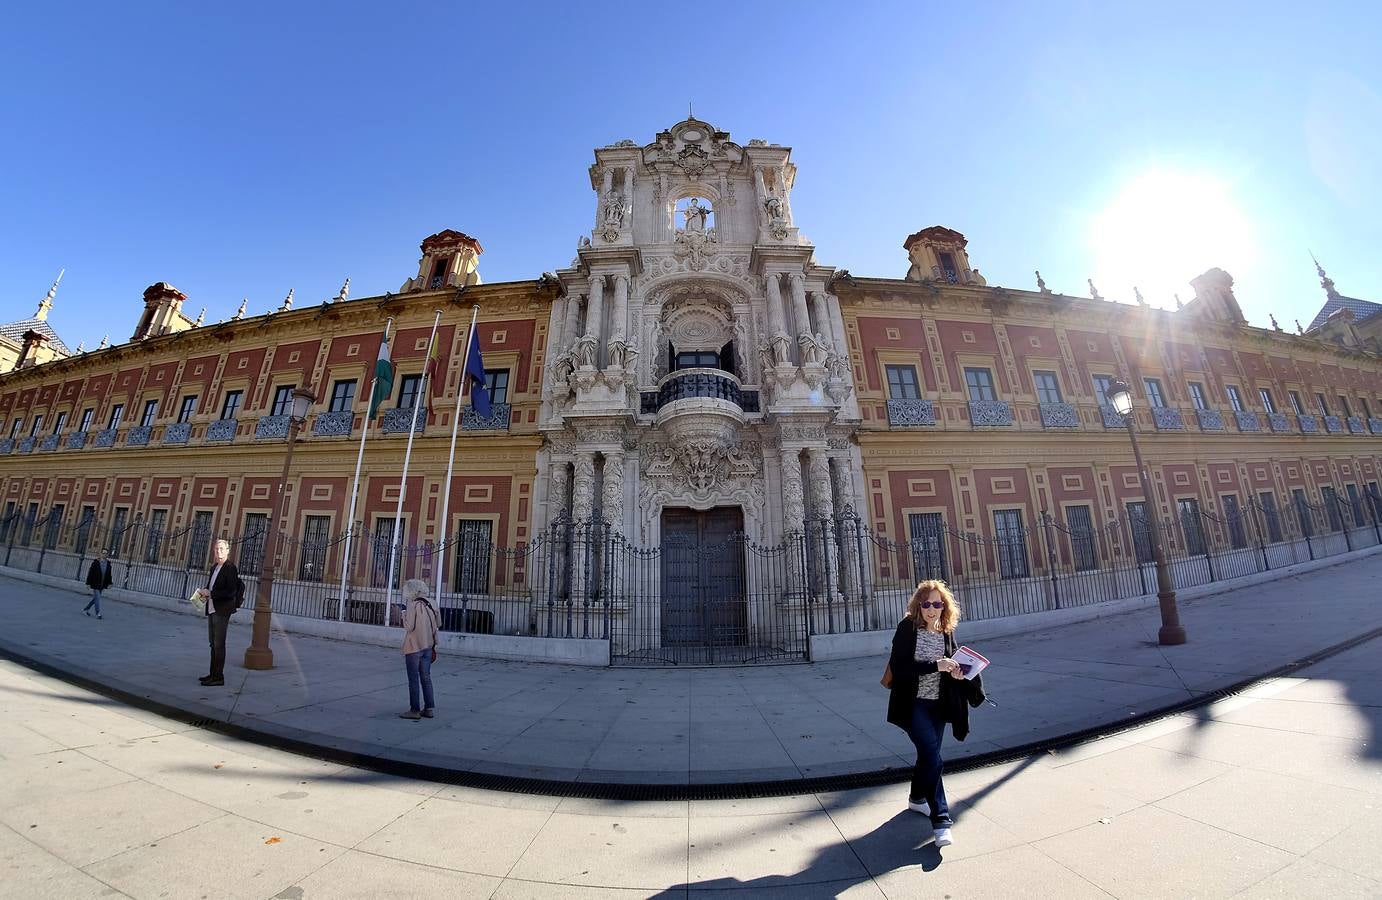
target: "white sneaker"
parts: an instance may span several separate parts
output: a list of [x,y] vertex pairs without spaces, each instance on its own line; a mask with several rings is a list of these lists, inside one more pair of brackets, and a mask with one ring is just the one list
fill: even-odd
[[953,841],[951,834],[951,830],[948,826],[934,829],[934,844],[938,847],[943,847],[951,845]]
[[930,813],[929,803],[926,801],[914,801],[909,798],[907,806],[909,810],[929,817]]

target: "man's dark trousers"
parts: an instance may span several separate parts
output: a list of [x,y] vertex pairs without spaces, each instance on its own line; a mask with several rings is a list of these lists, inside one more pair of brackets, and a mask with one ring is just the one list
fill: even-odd
[[223,679],[223,672],[225,661],[226,651],[225,646],[230,614],[214,613],[207,616],[208,624],[208,634],[211,651],[210,678],[218,680]]

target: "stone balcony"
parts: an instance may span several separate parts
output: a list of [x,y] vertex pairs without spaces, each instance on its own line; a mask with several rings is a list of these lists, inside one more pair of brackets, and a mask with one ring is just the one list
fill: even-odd
[[260,416],[256,424],[255,440],[286,439],[291,421],[291,416],[285,415]]
[[125,443],[126,447],[145,446],[149,444],[152,432],[152,426],[137,426],[131,428],[127,434]]
[[1298,415],[1297,418],[1300,432],[1305,434],[1318,433],[1319,429],[1319,425],[1317,417],[1310,415]]
[[426,406],[418,407],[394,408],[385,411],[381,425],[381,431],[386,434],[407,433],[410,429],[417,433],[422,433],[425,429],[428,411]]
[[973,427],[1011,427],[1014,423],[1014,419],[1012,407],[1008,402],[995,400],[991,401],[970,401],[968,405],[970,421]]
[[511,417],[511,405],[507,403],[492,403],[490,416],[482,416],[476,413],[472,407],[468,405],[463,408],[462,413],[461,430],[466,431],[473,431],[490,430],[507,431],[510,425]]
[[656,404],[656,423],[678,444],[707,438],[729,441],[745,421],[742,386],[738,378],[728,371],[710,368],[689,368],[674,371],[663,377],[658,385]]
[[205,442],[233,442],[238,430],[238,419],[222,419],[212,422],[208,426],[205,438]]
[[317,437],[332,437],[349,436],[353,427],[354,412],[350,410],[338,410],[319,413],[313,423],[312,434]]
[[1351,416],[1346,419],[1349,433],[1354,434],[1365,434],[1367,430],[1361,417]]
[[934,402],[916,397],[915,399],[891,399],[887,401],[887,412],[889,425],[893,427],[918,427],[935,426],[937,422]]
[[1184,423],[1179,409],[1170,407],[1153,407],[1151,410],[1157,430],[1184,430]]
[[1225,430],[1225,427],[1221,411],[1209,409],[1197,409],[1196,412],[1198,423],[1201,431],[1216,431],[1221,432]]
[[165,429],[163,436],[163,445],[183,445],[187,444],[190,438],[191,428],[191,424],[187,422],[179,422],[168,425]]
[[1235,411],[1235,418],[1238,430],[1245,433],[1259,433],[1261,430],[1261,423],[1257,413],[1250,411]]
[[1272,433],[1288,433],[1291,429],[1289,419],[1284,413],[1275,412],[1266,414]]
[[1339,416],[1327,415],[1323,417],[1326,431],[1331,434],[1339,434],[1344,432],[1344,425]]

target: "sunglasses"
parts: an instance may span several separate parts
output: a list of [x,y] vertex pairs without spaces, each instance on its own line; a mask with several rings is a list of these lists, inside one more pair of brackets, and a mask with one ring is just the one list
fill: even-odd
[[918,605],[922,608],[927,608],[940,609],[944,608],[944,601],[923,601]]

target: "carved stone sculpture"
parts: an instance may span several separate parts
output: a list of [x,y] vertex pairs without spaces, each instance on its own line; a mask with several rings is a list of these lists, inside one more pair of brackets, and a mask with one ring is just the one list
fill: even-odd
[[807,333],[799,336],[798,340],[801,350],[801,357],[803,364],[816,365],[824,365],[829,351],[829,346],[820,333],[811,334]]
[[698,199],[693,197],[684,211],[685,221],[685,231],[688,233],[705,231],[705,223],[709,209],[700,206]]
[[790,353],[791,339],[785,332],[778,331],[771,339],[776,366],[784,366],[791,365]]
[[575,348],[576,365],[581,368],[593,368],[596,363],[596,355],[597,343],[593,337],[587,335],[578,339]]

